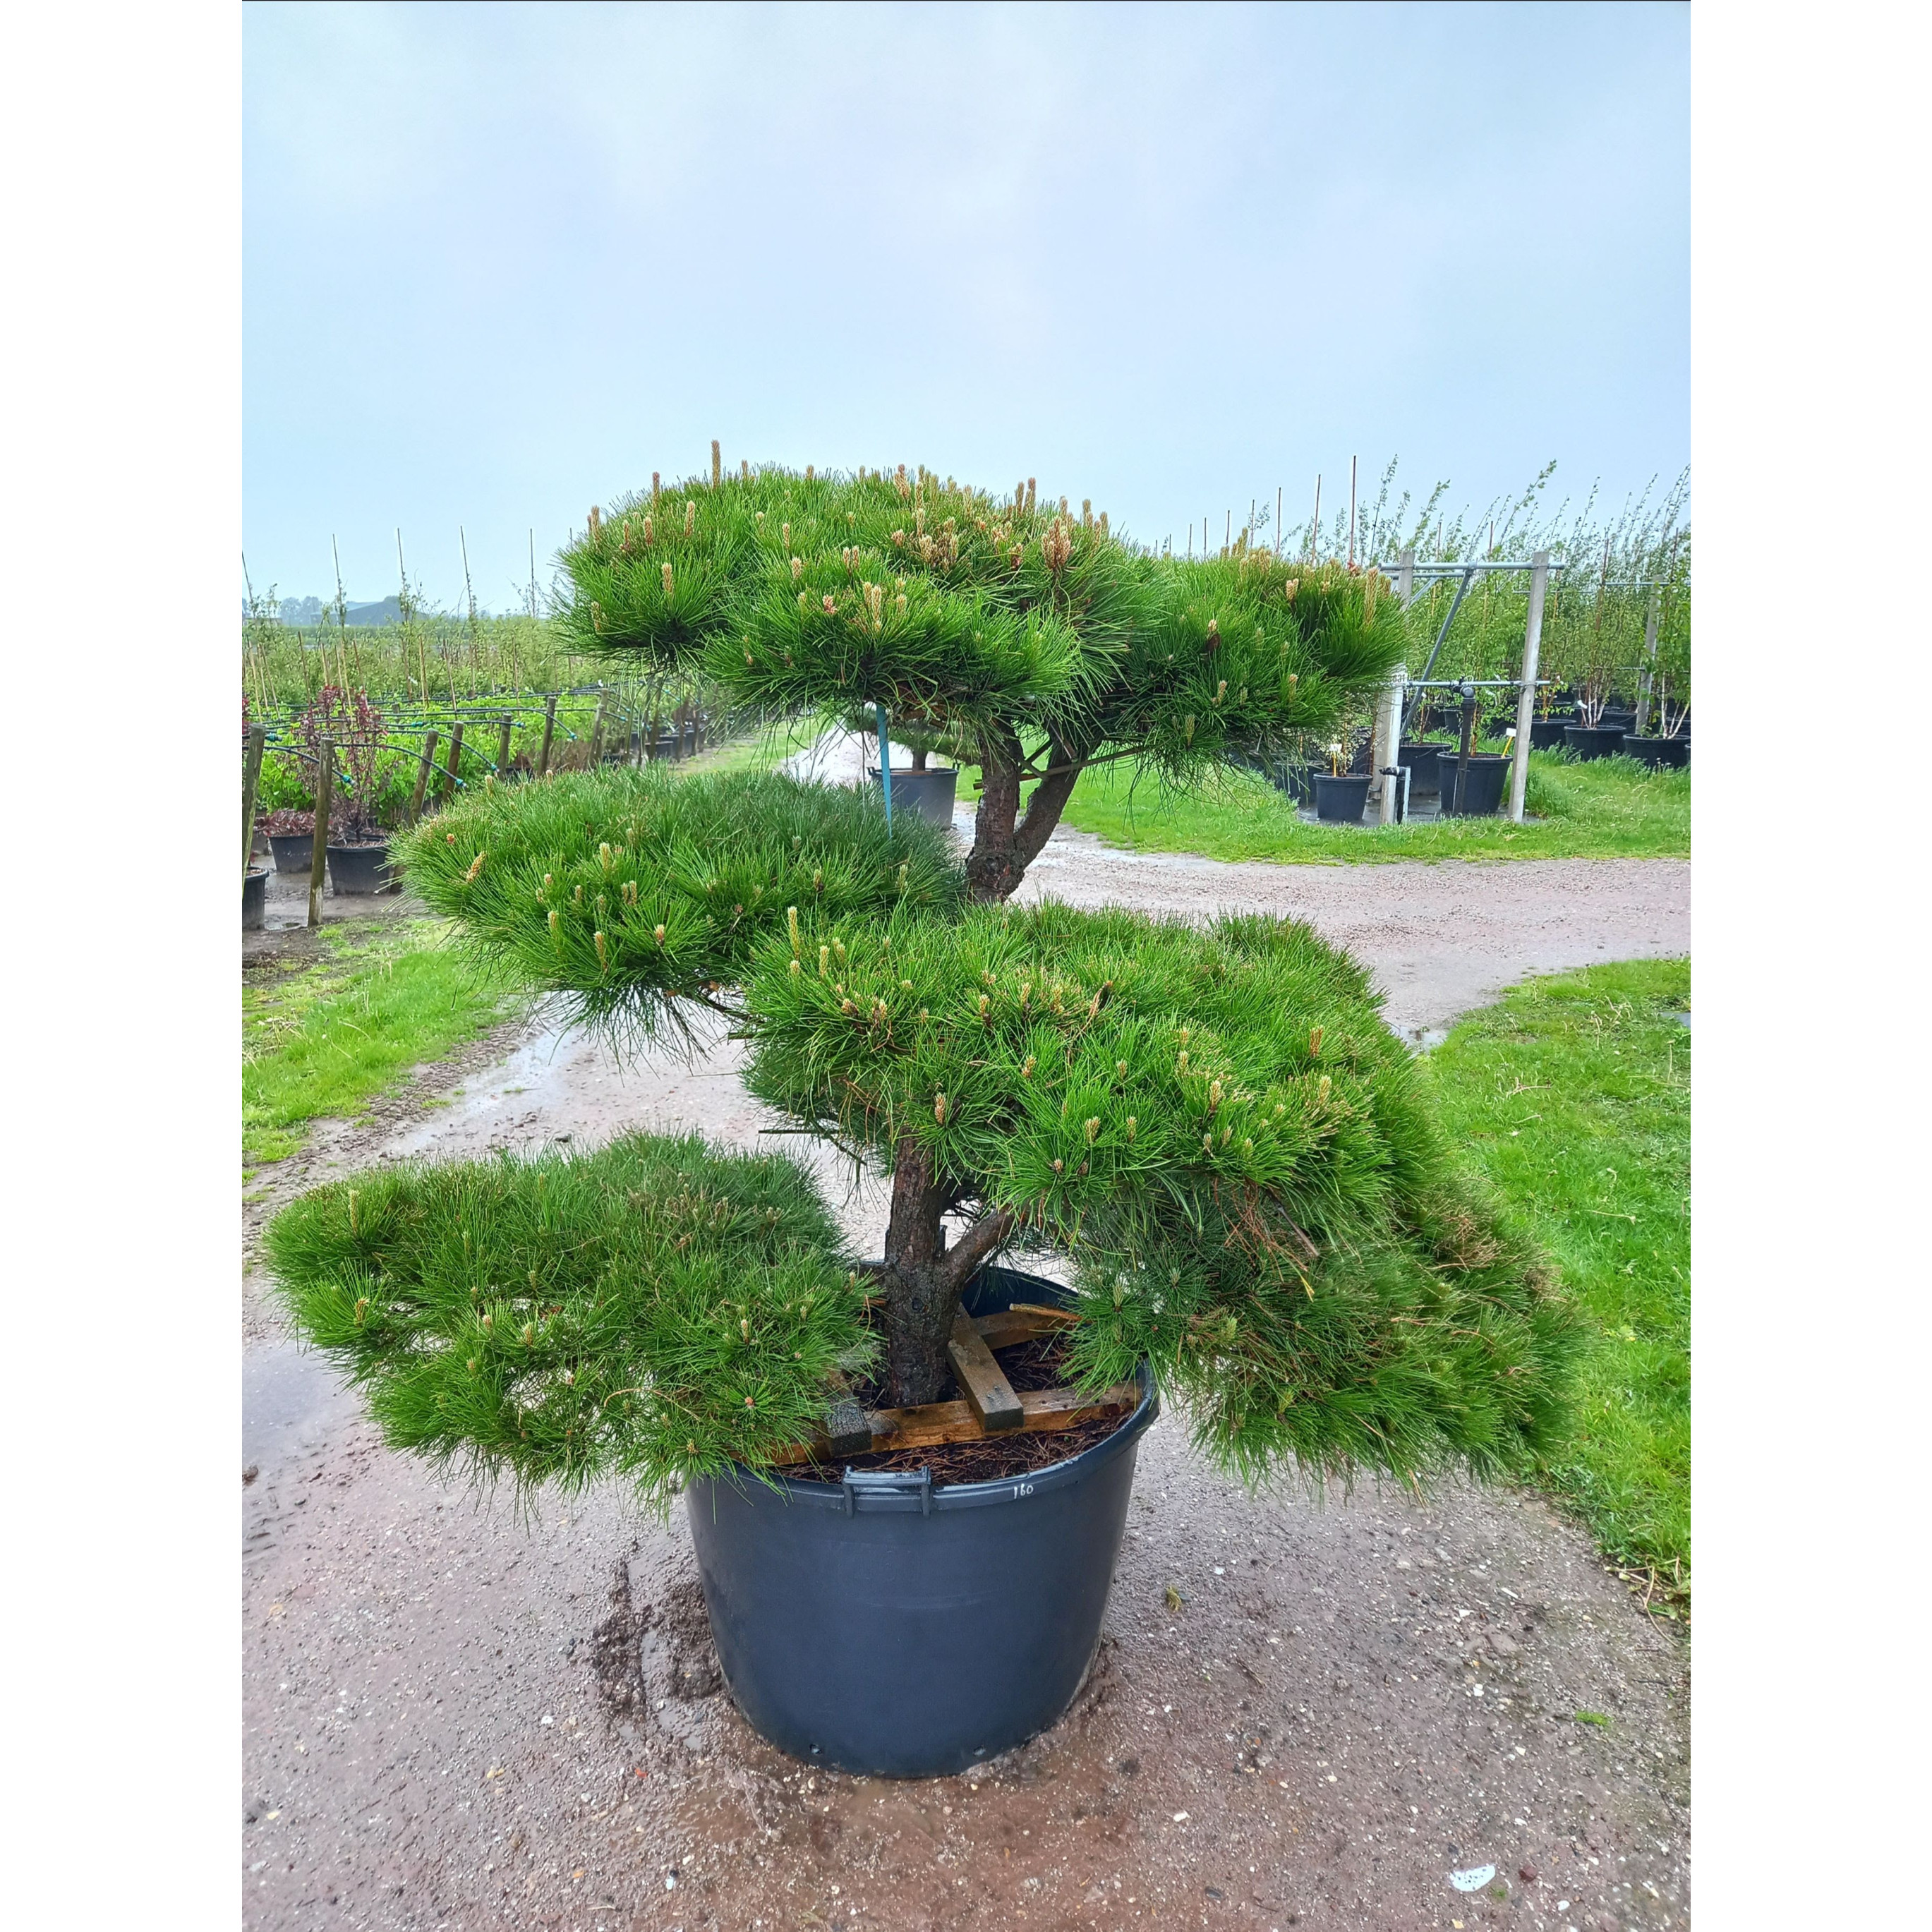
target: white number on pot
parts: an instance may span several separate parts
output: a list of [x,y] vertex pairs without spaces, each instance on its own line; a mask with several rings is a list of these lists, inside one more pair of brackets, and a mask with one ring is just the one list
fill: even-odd
[[1012,1495],[1016,1498],[1034,1493],[1034,1486],[1030,1483],[1023,1482],[1015,1484],[1012,1488]]

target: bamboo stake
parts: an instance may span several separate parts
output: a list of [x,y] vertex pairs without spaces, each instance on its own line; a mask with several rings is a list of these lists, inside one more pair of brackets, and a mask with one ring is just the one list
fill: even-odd
[[312,857],[307,922],[310,928],[319,928],[322,922],[322,904],[326,874],[327,842],[333,783],[334,742],[326,736],[319,741],[316,782],[316,806],[312,844]]
[[258,788],[266,735],[266,727],[257,724],[249,729],[244,761],[243,809],[244,828],[242,871],[244,881],[251,868],[252,844]]
[[[346,604],[339,562],[339,552],[335,536],[332,533],[332,550],[334,559],[338,591],[336,603],[338,628],[338,668],[340,688],[346,694],[350,688],[346,646]],[[359,670],[359,650],[358,659]]]
[[1352,572],[1355,568],[1357,514],[1357,472],[1358,458],[1352,454],[1348,533],[1348,567]]
[[1311,563],[1316,561],[1318,554],[1319,526],[1319,515],[1322,485],[1322,476],[1318,473],[1315,496],[1313,515],[1311,521],[1309,560]]

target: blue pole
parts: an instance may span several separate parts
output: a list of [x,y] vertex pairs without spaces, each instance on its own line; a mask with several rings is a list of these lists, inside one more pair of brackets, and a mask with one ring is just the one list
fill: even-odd
[[890,749],[886,708],[882,703],[875,706],[878,736],[879,739],[886,819],[890,830],[892,816],[892,790],[890,774]]

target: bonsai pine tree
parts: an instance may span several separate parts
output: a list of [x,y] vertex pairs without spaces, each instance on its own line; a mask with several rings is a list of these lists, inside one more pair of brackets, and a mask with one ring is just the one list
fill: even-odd
[[[1575,1334],[1565,1304],[1442,1143],[1417,1069],[1384,1024],[1362,969],[1293,921],[1234,918],[1210,926],[1006,904],[1088,765],[1129,758],[1175,784],[1200,782],[1224,750],[1334,732],[1402,652],[1400,612],[1370,576],[1296,568],[1259,550],[1186,564],[1136,550],[1085,512],[1036,509],[1030,484],[998,501],[928,476],[718,476],[658,490],[597,513],[562,559],[573,592],[556,618],[578,646],[664,670],[699,666],[736,698],[839,720],[870,706],[963,748],[983,780],[971,849],[869,793],[778,776],[607,770],[466,799],[411,834],[403,850],[412,884],[476,946],[606,1027],[693,1040],[719,1016],[746,1042],[750,1090],[892,1182],[880,1253],[844,1255],[806,1183],[760,1182],[756,1259],[686,1281],[752,1197],[736,1173],[698,1174],[700,1152],[640,1141],[530,1180],[410,1172],[358,1198],[344,1183],[287,1210],[271,1254],[305,1329],[369,1382],[396,1438],[533,1479],[608,1466],[651,1479],[774,1458],[831,1400],[830,1370],[877,1359],[896,1406],[943,1398],[958,1299],[978,1268],[1010,1246],[1051,1249],[1073,1268],[1072,1373],[1097,1388],[1149,1360],[1217,1458],[1252,1475],[1288,1458],[1316,1471],[1516,1467],[1547,1437]],[[702,1202],[684,1248],[651,1245],[667,1183],[633,1185],[618,1170],[679,1162],[676,1199]],[[571,1282],[554,1290],[544,1256],[568,1251]]]

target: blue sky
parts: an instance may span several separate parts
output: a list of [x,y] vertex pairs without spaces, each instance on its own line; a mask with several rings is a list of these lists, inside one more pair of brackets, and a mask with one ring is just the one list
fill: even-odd
[[484,604],[514,602],[534,526],[540,567],[592,502],[724,457],[838,467],[916,461],[999,490],[1035,475],[1045,495],[1090,496],[1131,534],[1156,539],[1286,489],[1291,522],[1305,517],[1318,472],[1327,508],[1358,455],[1365,481],[1397,454],[1403,484],[1478,505],[1558,460],[1553,490],[1622,496],[1689,460],[1689,10],[1681,5],[814,8],[248,5],[244,10],[244,548],[256,584],[300,596],[329,590],[333,533],[352,600],[392,592],[400,525],[412,577],[445,604],[460,597],[460,524]]

